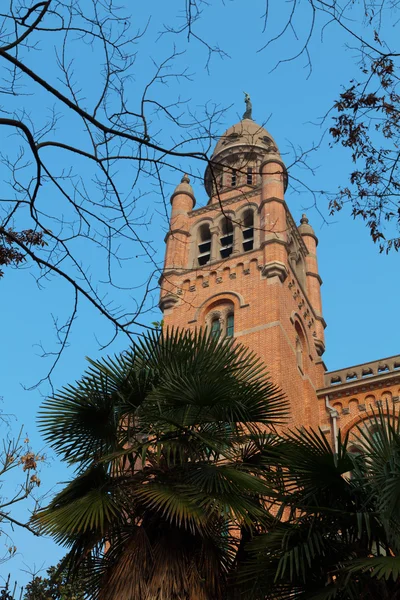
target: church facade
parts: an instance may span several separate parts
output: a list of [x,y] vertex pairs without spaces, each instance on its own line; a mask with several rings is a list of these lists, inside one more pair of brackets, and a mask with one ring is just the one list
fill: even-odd
[[400,355],[335,371],[328,371],[323,360],[325,348],[324,330],[326,326],[322,311],[321,290],[322,282],[318,268],[317,253],[318,239],[306,216],[296,224],[284,199],[289,176],[274,139],[246,113],[241,121],[226,131],[218,142],[206,170],[204,182],[209,199],[207,206],[195,208],[195,194],[186,174],[170,198],[172,206],[161,285],[160,304],[165,326],[192,329],[207,326],[213,335],[235,337],[264,360],[273,382],[280,386],[287,396],[290,407],[289,427],[311,426],[322,429],[331,439],[334,446],[338,427],[345,433],[358,424],[367,426],[371,408],[399,402],[400,390]]

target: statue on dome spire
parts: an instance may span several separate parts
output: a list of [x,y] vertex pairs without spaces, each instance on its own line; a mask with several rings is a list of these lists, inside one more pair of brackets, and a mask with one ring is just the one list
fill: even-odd
[[245,119],[251,119],[252,121],[252,105],[250,97],[248,93],[244,92],[245,96],[244,103],[245,101],[246,106],[246,110],[242,118]]

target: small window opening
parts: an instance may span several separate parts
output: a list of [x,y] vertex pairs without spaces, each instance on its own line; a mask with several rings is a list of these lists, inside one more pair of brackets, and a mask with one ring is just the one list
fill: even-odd
[[224,180],[224,176],[222,172],[221,175],[219,177],[219,186],[221,190],[223,188]]
[[254,216],[252,211],[247,211],[244,216],[242,233],[243,235],[243,251],[245,252],[253,250],[254,244]]
[[229,314],[227,317],[226,334],[227,337],[233,337],[234,333],[234,316],[233,314]]
[[298,367],[301,371],[303,374],[303,350],[301,341],[299,336],[297,336],[296,339],[296,355],[297,365]]
[[213,319],[211,325],[211,335],[213,338],[217,338],[220,336],[221,330],[221,326],[220,321],[218,317],[217,317]]
[[227,258],[232,253],[233,249],[233,227],[232,222],[229,218],[225,218],[222,224],[222,235],[220,238],[220,252],[221,258]]
[[247,170],[247,183],[248,185],[252,185],[253,183],[253,171],[252,167],[248,167]]
[[199,230],[198,255],[198,262],[199,266],[207,265],[210,261],[211,253],[211,235],[209,226],[207,224],[203,224]]
[[237,185],[237,174],[236,170],[232,170],[231,175],[231,186],[234,187]]

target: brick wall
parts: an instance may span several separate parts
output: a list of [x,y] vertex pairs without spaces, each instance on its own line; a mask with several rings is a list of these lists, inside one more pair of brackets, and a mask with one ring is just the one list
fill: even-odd
[[[160,306],[164,313],[164,326],[194,329],[211,323],[211,314],[226,321],[228,312],[234,311],[234,337],[255,352],[264,362],[274,383],[280,386],[287,396],[290,407],[289,427],[318,426],[332,436],[332,414],[344,433],[370,417],[371,409],[388,400],[390,406],[397,405],[400,394],[400,357],[394,357],[328,374],[321,358],[324,351],[324,320],[322,315],[321,288],[317,257],[317,239],[305,215],[297,228],[284,199],[287,173],[275,144],[269,133],[251,120],[247,119],[229,129],[220,140],[205,175],[206,187],[212,195],[207,206],[194,210],[195,198],[188,177],[184,177],[171,198],[172,207],[170,229],[166,237],[166,251],[163,275],[160,279]],[[207,224],[212,240],[212,249],[209,264],[198,266],[198,238],[200,224]],[[222,221],[227,217],[232,221],[234,234],[233,252],[228,258],[220,259],[219,242],[222,232]],[[242,242],[244,215],[249,208],[254,211],[254,248],[245,253]],[[246,174],[249,164],[253,169],[255,185],[246,185]],[[236,185],[229,187],[231,169],[237,170]],[[223,187],[219,184],[221,172],[225,174]]]
[[[167,240],[167,254],[174,257],[168,264],[161,282],[161,305],[165,306],[164,313],[165,327],[193,328],[205,326],[208,314],[216,303],[233,302],[235,323],[235,338],[255,352],[264,361],[272,379],[287,395],[290,405],[290,426],[309,424],[316,427],[319,422],[318,402],[316,390],[323,386],[325,368],[315,344],[316,329],[320,324],[320,299],[314,285],[313,296],[318,298],[318,315],[310,302],[306,289],[300,283],[289,262],[286,246],[288,231],[288,210],[283,198],[283,184],[276,167],[267,167],[270,189],[267,181],[256,191],[230,190],[222,198],[222,205],[234,222],[242,209],[250,205],[255,206],[255,228],[267,230],[257,235],[254,249],[248,252],[236,252],[223,260],[217,260],[205,266],[193,268],[193,257],[197,256],[195,233],[200,222],[208,222],[211,226],[221,220],[221,207],[219,201],[198,210],[191,210],[187,201],[187,217],[180,216],[180,224],[185,223],[186,232],[169,236]],[[284,263],[284,270],[265,270],[266,264]],[[177,195],[174,199],[180,212],[185,206],[184,197]],[[269,221],[270,228],[261,222],[262,212]],[[177,211],[173,203],[172,229]],[[234,233],[241,235],[239,226]]]

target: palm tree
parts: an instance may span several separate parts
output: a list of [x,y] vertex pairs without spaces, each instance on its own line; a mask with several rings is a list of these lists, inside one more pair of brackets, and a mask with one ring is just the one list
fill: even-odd
[[87,573],[91,598],[114,600],[218,600],[235,594],[232,577],[245,542],[257,528],[266,528],[272,520],[264,501],[271,491],[259,459],[261,449],[272,435],[269,430],[286,418],[286,402],[280,390],[269,381],[262,363],[255,355],[232,339],[216,340],[204,332],[160,331],[138,338],[130,350],[116,357],[94,362],[80,381],[65,388],[44,402],[38,418],[44,437],[60,457],[75,469],[75,476],[34,519],[41,530],[69,549],[67,565],[73,570]]
[[242,571],[241,578],[248,590],[247,598],[262,599],[353,600],[400,599],[400,423],[395,408],[391,412],[372,412],[368,428],[359,427],[355,442],[359,452],[354,453],[354,439],[350,445],[348,435],[342,440],[339,434],[337,454],[332,450],[331,445],[322,432],[300,430],[283,435],[268,455],[267,464],[275,463],[275,468],[269,471],[269,482],[276,492],[275,507],[276,520],[268,532],[254,537],[249,547],[250,559]]

